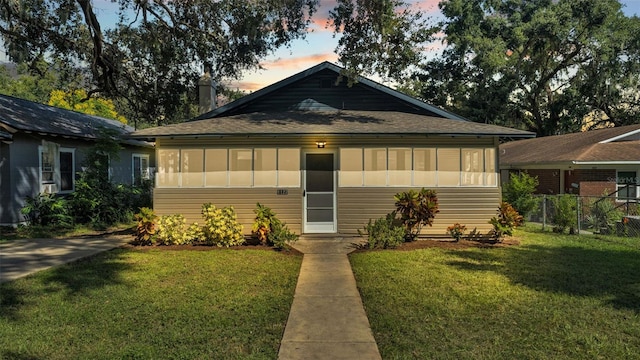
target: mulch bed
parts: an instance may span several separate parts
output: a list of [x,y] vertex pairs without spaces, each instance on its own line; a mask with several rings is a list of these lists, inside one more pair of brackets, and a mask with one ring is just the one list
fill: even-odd
[[[447,239],[421,239],[417,241],[404,243],[394,249],[385,249],[388,251],[411,251],[421,249],[433,248],[452,249],[483,248],[497,248],[515,246],[520,244],[519,238],[509,237],[498,243],[494,242],[481,240],[477,241],[463,240],[457,242]],[[187,245],[165,245],[143,246],[137,246],[125,243],[124,248],[134,249],[142,251],[147,251],[153,249],[171,251],[205,251],[236,250],[236,251],[251,250],[276,251],[286,255],[292,255],[299,256],[303,253],[293,248],[286,250],[278,250],[271,247],[264,246],[257,244],[247,244],[238,246],[226,247],[221,247],[195,244]],[[377,250],[360,249],[356,249],[355,252],[372,251]]]

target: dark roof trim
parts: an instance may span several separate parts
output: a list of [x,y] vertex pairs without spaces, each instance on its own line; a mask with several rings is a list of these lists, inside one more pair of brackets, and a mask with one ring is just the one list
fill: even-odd
[[[190,121],[212,118],[231,110],[242,106],[255,100],[312,75],[326,69],[333,71],[337,74],[340,75],[344,69],[327,61],[325,61],[317,65],[268,86],[225,105],[191,119]],[[407,102],[415,106],[426,110],[448,119],[469,121],[462,117],[435,106],[426,103],[376,82],[358,75],[356,81],[365,85]]]

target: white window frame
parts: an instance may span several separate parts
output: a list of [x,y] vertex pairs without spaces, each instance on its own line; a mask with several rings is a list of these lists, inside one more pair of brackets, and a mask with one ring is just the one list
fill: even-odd
[[[151,176],[150,175],[150,155],[141,153],[132,153],[132,176],[131,183],[135,185],[136,176],[135,159],[138,158],[140,165],[140,180],[150,180]],[[142,159],[145,159],[147,163],[146,172],[142,165]]]
[[[638,186],[638,171],[634,170],[616,170],[616,202],[624,202],[636,200],[640,197],[639,190],[640,190],[640,186]],[[632,171],[635,175],[633,177],[635,181],[636,186],[635,187],[635,198],[620,198],[620,193],[618,192],[628,184],[620,182],[620,173],[632,173]]]
[[[75,191],[75,179],[76,167],[75,163],[76,161],[75,148],[61,147],[57,144],[57,150],[54,155],[54,162],[52,165],[53,181],[48,183],[43,183],[43,145],[38,146],[38,157],[39,161],[38,168],[38,177],[39,191],[40,193],[63,194],[68,194]],[[61,190],[62,182],[60,156],[61,153],[71,153],[71,190]]]

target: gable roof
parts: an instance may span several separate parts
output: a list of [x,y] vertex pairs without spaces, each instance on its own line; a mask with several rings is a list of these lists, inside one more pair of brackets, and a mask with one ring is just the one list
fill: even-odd
[[389,135],[393,134],[410,135],[427,135],[533,137],[534,133],[492,125],[470,122],[459,116],[396,91],[361,76],[353,87],[334,83],[343,69],[328,62],[324,62],[198,117],[188,122],[140,130],[133,133],[130,137],[149,139],[160,137],[221,136],[247,135],[258,136],[317,134],[336,135]]
[[518,165],[554,163],[592,164],[601,163],[627,163],[631,162],[640,163],[640,124],[594,130],[584,132],[522,140],[505,143],[500,145],[500,164],[509,166]]
[[[192,120],[199,120],[230,115],[237,114],[239,109],[245,108],[257,102],[298,82],[311,77],[330,72],[334,74],[334,79],[338,79],[344,69],[325,60],[324,62],[268,86],[216,109],[198,116]],[[369,90],[376,91],[393,98],[398,101],[434,116],[458,120],[465,120],[463,117],[426,103],[371,80],[360,76],[358,76],[354,85],[369,88]],[[357,110],[352,108],[336,107],[331,107],[321,103],[313,99],[305,99],[301,103],[292,105],[288,110],[320,110],[324,109],[333,110]],[[369,108],[368,110],[382,110]]]
[[[0,95],[0,131],[12,134],[19,131],[72,138],[91,140],[97,139],[100,128],[112,129],[123,135],[131,133],[135,129],[118,121],[90,115],[46,105],[6,95]],[[140,146],[152,146],[145,142],[126,140],[122,142]]]
[[241,135],[252,136],[269,135],[301,135],[305,134],[348,135],[356,134],[367,135],[390,135],[425,134],[458,136],[529,136],[529,132],[492,125],[406,113],[375,111],[347,111],[294,111],[271,113],[255,113],[235,115],[226,117],[199,120],[136,131],[132,136],[137,138],[154,137],[224,136]]

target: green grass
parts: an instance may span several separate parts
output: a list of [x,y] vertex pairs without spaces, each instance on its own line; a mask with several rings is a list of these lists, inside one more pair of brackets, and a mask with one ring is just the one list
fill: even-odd
[[640,239],[598,238],[591,236],[565,236],[532,231],[518,231],[521,245],[503,248],[442,249],[434,248],[412,251],[376,251],[352,254],[350,259],[370,322],[383,359],[640,359]]
[[177,251],[117,249],[83,261],[41,272],[29,277],[0,285],[0,359],[275,359],[293,298],[301,257],[264,250]]
[[107,228],[99,229],[92,228],[90,225],[76,225],[71,228],[61,228],[37,226],[27,226],[21,225],[16,227],[4,226],[0,226],[0,243],[21,239],[48,238],[74,237],[83,236],[95,236],[129,231],[129,233],[133,233],[135,224],[132,222],[128,223],[117,224]]

